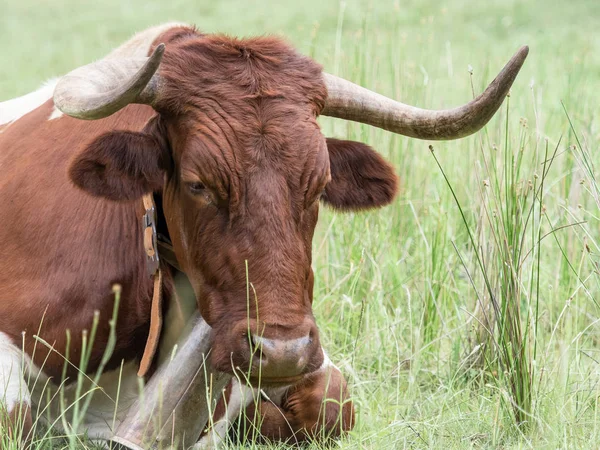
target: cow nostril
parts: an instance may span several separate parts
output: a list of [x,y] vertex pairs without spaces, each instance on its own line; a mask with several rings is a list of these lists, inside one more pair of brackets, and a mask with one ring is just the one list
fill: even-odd
[[252,354],[256,354],[256,353],[260,352],[261,348],[260,342],[255,335],[252,334],[246,337],[246,341],[249,346],[249,349]]
[[267,363],[269,359],[273,357],[277,349],[273,348],[272,341],[256,335],[252,334],[248,339],[249,340],[250,352],[253,359],[263,365]]

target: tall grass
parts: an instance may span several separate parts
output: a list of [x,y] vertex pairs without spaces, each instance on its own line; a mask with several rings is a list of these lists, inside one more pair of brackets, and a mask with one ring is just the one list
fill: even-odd
[[[532,412],[533,365],[537,344],[535,333],[538,323],[540,246],[543,185],[546,177],[547,151],[543,156],[542,174],[533,173],[527,178],[522,178],[521,172],[525,147],[525,133],[521,132],[518,140],[511,142],[508,131],[510,114],[506,113],[505,138],[503,148],[481,146],[483,166],[477,176],[481,206],[479,213],[473,220],[468,220],[450,182],[431,147],[432,155],[452,193],[468,234],[474,261],[475,271],[465,265],[477,299],[478,329],[477,335],[480,339],[470,356],[477,355],[489,378],[508,395],[501,396],[503,405],[511,410],[516,424],[520,426],[530,423]],[[464,264],[465,259],[460,255],[460,251],[455,248]],[[480,277],[480,284],[474,281]],[[534,160],[534,166],[540,163]]]

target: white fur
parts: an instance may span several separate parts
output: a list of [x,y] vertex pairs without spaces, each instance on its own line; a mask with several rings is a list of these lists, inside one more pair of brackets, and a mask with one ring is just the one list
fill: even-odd
[[31,405],[30,393],[23,378],[23,365],[28,363],[28,359],[24,354],[20,348],[13,344],[12,340],[5,334],[0,331],[0,403],[10,412],[20,403]]
[[0,125],[9,124],[19,119],[30,112],[36,109],[47,101],[52,97],[54,89],[58,79],[53,79],[48,81],[41,87],[37,90],[33,92],[17,98],[0,103]]
[[[122,422],[132,404],[139,398],[141,382],[137,375],[138,363],[130,362],[117,369],[103,373],[97,384],[92,383],[93,374],[85,377],[78,394],[77,382],[62,388],[66,405],[74,405],[79,395],[86,393],[84,400],[80,400],[80,406],[84,403],[87,395],[94,395],[77,432],[86,432],[89,437],[94,440],[110,440]],[[61,431],[71,431],[63,429],[61,417],[62,410],[57,394],[59,387],[33,366],[29,366],[30,387],[35,408],[41,415],[41,419],[47,424],[52,424]],[[170,355],[173,347],[172,340],[165,342],[161,340],[159,354]],[[167,318],[165,322],[165,329],[172,329],[183,330],[178,321],[173,323]],[[46,403],[46,398],[52,398],[50,404]],[[173,340],[177,333],[172,332]],[[73,422],[69,415],[69,423]],[[171,313],[167,317],[174,317]]]
[[[157,355],[157,361],[159,366],[172,358],[173,349],[175,345],[181,337],[183,331],[186,327],[187,323],[197,309],[197,304],[194,296],[180,296],[175,292],[170,300],[170,306],[164,317],[164,324],[161,336],[160,343]],[[175,283],[176,289],[179,282],[176,278]]]
[[[96,385],[92,380],[93,374],[84,378],[79,389],[76,382],[62,388],[63,393],[59,394],[58,380],[49,379],[31,360],[6,334],[0,332],[0,404],[10,412],[20,403],[28,405],[32,405],[40,420],[46,424],[51,425],[64,432],[73,431],[64,429],[61,417],[63,410],[59,397],[64,395],[64,406],[74,405],[78,397],[83,419],[77,432],[85,432],[92,440],[106,440],[110,439],[125,417],[131,405],[138,399],[140,391],[140,380],[137,375],[138,365],[134,362],[127,363],[121,368],[103,373]],[[159,351],[163,354],[170,354],[172,343],[161,342]],[[177,321],[173,324],[166,320],[165,328],[182,329]],[[73,426],[72,414],[75,409],[71,406],[67,414],[69,426]],[[90,394],[93,398],[83,416],[83,405]],[[47,349],[39,342],[37,351],[45,354]]]
[[[96,385],[91,381],[92,375],[81,383],[80,397],[79,404],[82,412],[84,403],[89,395],[93,395],[92,399],[78,430],[78,432],[86,432],[91,439],[110,439],[115,429],[119,426],[131,404],[138,398],[137,364],[131,362],[124,365],[121,373],[120,369],[104,373]],[[30,385],[35,408],[42,421],[49,425],[53,424],[58,429],[62,431],[72,431],[63,429],[61,417],[62,411],[59,400],[58,387],[42,373],[31,377]],[[66,405],[74,405],[77,399],[77,383],[72,383],[62,389]],[[72,406],[67,414],[69,424],[73,423],[71,416],[74,410]],[[45,402],[47,398],[51,398],[50,403]]]
[[56,107],[53,107],[53,110],[48,119],[49,121],[60,118],[61,117],[65,114]]

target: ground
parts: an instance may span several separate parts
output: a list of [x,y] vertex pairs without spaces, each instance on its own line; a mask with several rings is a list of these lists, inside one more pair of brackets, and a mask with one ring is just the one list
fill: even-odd
[[[472,2],[465,0],[356,1],[284,0],[270,4],[254,0],[218,1],[200,0],[140,1],[21,0],[2,3],[0,21],[0,101],[32,91],[45,80],[102,56],[138,30],[170,19],[194,23],[202,30],[236,35],[281,34],[330,71],[407,103],[429,108],[445,108],[461,104],[480,92],[521,44],[530,45],[530,55],[506,103],[484,130],[461,141],[432,143],[401,137],[373,128],[327,118],[320,120],[325,135],[362,140],[392,160],[401,179],[401,193],[392,206],[376,212],[344,215],[323,209],[314,242],[315,308],[324,344],[349,380],[359,416],[356,429],[334,448],[596,448],[599,439],[600,277],[597,266],[600,247],[600,191],[594,180],[600,134],[600,1],[557,2],[541,0]],[[46,441],[43,448],[63,448],[58,440]]]

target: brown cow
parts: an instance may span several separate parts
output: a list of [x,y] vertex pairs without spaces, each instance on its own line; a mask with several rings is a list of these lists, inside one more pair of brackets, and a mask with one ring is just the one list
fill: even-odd
[[[141,228],[142,194],[153,192],[161,207],[162,233],[170,236],[178,264],[192,284],[200,313],[213,328],[212,364],[221,371],[250,373],[249,382],[272,387],[296,385],[323,366],[323,354],[312,309],[313,283],[311,244],[320,202],[344,212],[388,205],[396,195],[397,182],[393,167],[366,144],[323,137],[316,119],[323,114],[361,122],[420,139],[454,139],[473,133],[486,124],[503,101],[526,56],[527,47],[520,50],[481,96],[464,106],[446,111],[429,111],[403,105],[321,71],[321,67],[276,37],[242,39],[203,34],[189,26],[169,24],[143,31],[102,60],[79,69],[29,95],[0,104],[0,243],[0,400],[14,425],[20,412],[26,429],[31,424],[30,389],[22,374],[34,371],[38,376],[27,379],[60,381],[66,353],[78,365],[82,351],[84,332],[98,313],[100,323],[85,371],[97,370],[109,338],[109,322],[114,302],[110,286],[118,282],[123,288],[114,353],[106,368],[105,393],[115,386],[115,369],[125,360],[119,406],[126,405],[136,391],[135,370],[149,333],[153,281],[148,276]],[[90,407],[88,435],[109,436],[114,402]],[[172,311],[173,268],[163,262],[165,311]],[[179,325],[165,324],[165,333],[177,332]],[[163,337],[162,354],[168,354],[168,339]],[[67,374],[72,381],[77,371],[67,365]]]

